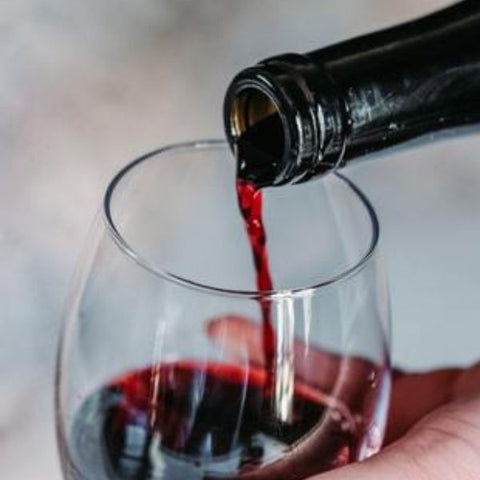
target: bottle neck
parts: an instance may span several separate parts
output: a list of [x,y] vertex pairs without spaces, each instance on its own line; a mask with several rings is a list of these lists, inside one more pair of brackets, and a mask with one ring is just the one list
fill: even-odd
[[269,143],[278,145],[268,167],[263,164],[250,168],[247,158],[245,171],[260,185],[277,185],[302,182],[331,170],[353,159],[439,131],[480,123],[480,4],[479,0],[465,0],[452,7],[412,22],[303,55],[290,54],[272,58],[242,72],[232,82],[225,100],[225,121],[228,140],[233,144],[247,131],[263,120],[273,116],[281,121]]
[[[254,131],[256,138],[266,137],[255,150],[256,154],[243,158],[246,163],[245,175],[260,186],[279,185],[287,183],[298,183],[306,180],[314,174],[318,175],[336,167],[341,159],[346,144],[348,120],[343,100],[336,92],[322,65],[311,62],[307,57],[295,54],[288,54],[268,59],[253,67],[246,69],[236,76],[225,97],[224,116],[227,137],[231,145],[243,147],[249,144],[243,141]],[[271,127],[276,124],[278,128]]]

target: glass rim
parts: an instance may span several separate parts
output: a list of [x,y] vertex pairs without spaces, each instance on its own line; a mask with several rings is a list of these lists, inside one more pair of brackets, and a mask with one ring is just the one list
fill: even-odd
[[131,245],[125,239],[117,227],[113,218],[111,206],[116,188],[129,172],[142,163],[169,152],[195,150],[218,150],[224,148],[229,148],[226,140],[218,139],[205,139],[170,144],[151,151],[135,159],[127,164],[116,173],[106,188],[103,200],[103,217],[107,232],[121,251],[138,265],[153,274],[163,279],[185,287],[206,293],[224,295],[232,297],[255,299],[264,298],[278,298],[305,295],[321,289],[347,280],[353,277],[363,269],[374,254],[379,243],[380,229],[378,218],[374,208],[368,198],[359,187],[343,174],[336,171],[331,173],[344,182],[362,204],[366,210],[371,223],[371,239],[367,249],[357,262],[350,267],[326,279],[312,285],[287,289],[274,289],[267,291],[231,289],[205,284],[174,274],[153,264],[145,258]]

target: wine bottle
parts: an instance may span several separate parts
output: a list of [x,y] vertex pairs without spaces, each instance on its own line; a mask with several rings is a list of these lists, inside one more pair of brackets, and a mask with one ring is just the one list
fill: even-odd
[[239,176],[262,186],[269,186],[303,182],[358,159],[410,141],[435,139],[445,132],[455,132],[480,124],[480,0],[464,0],[445,9],[416,20],[305,54],[288,54],[272,57],[242,71],[234,78],[227,91],[224,104],[225,133],[233,149],[241,141],[242,151],[238,165]]

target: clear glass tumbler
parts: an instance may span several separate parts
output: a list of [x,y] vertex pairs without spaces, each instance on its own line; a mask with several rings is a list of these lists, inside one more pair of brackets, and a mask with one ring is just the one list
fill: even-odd
[[[318,182],[265,190],[264,211],[274,292],[257,292],[251,251],[237,202],[235,186],[235,161],[223,141],[201,141],[166,147],[139,158],[118,173],[107,188],[102,213],[94,224],[69,302],[58,358],[56,393],[57,430],[63,471],[66,479],[104,480],[109,479],[165,480],[226,478],[296,480],[362,459],[378,451],[383,438],[390,388],[388,290],[378,251],[379,227],[373,208],[357,187],[341,174],[332,174]],[[266,372],[262,343],[261,304],[268,300],[275,332],[274,372]],[[264,388],[271,374],[273,389]]]

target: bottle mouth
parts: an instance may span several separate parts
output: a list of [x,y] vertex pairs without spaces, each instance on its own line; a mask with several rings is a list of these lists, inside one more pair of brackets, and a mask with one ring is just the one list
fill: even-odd
[[288,113],[284,107],[284,101],[274,83],[257,73],[258,68],[254,67],[244,71],[234,79],[227,92],[224,107],[224,120],[227,139],[237,159],[237,170],[238,176],[254,183],[259,187],[278,185],[286,182],[282,182],[289,164],[293,148],[292,126],[288,117]]
[[[239,161],[239,176],[252,181],[260,187],[299,183],[309,173],[321,157],[322,129],[321,114],[314,96],[304,81],[296,71],[298,64],[292,63],[290,55],[286,58],[276,57],[244,70],[234,78],[227,91],[224,106],[224,119],[227,138]],[[246,147],[245,152],[238,152],[236,147]],[[249,137],[247,142],[242,142],[245,135]]]
[[227,91],[224,104],[224,118],[226,135],[232,150],[236,149],[239,139],[251,130],[256,129],[255,137],[248,140],[254,154],[242,159],[244,176],[253,180],[259,187],[299,183],[335,169],[340,163],[346,140],[344,136],[342,109],[328,75],[321,67],[313,63],[305,56],[294,54],[288,54],[266,60],[239,73],[232,81]]
[[250,146],[259,152],[274,159],[282,158],[287,150],[285,129],[280,108],[274,99],[265,92],[257,88],[247,87],[238,92],[237,96],[233,99],[230,122],[232,130],[233,138],[237,141],[244,136],[253,131],[259,133],[249,140]]

